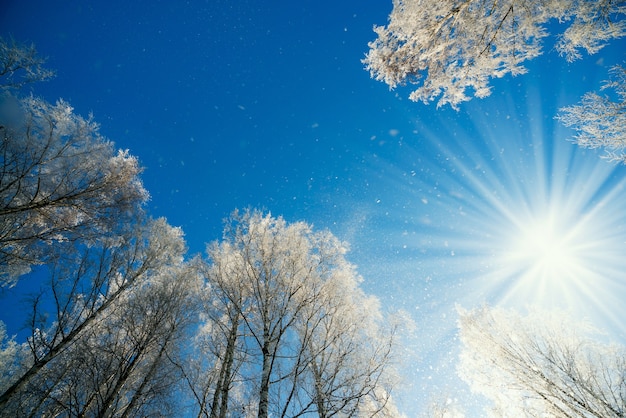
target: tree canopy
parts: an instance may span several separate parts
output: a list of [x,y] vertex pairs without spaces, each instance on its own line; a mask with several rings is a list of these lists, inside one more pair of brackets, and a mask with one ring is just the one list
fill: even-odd
[[126,151],[116,150],[113,143],[99,135],[97,123],[74,114],[70,105],[61,100],[53,105],[32,96],[24,98],[6,95],[0,97],[0,228],[0,285],[11,285],[34,265],[43,263],[46,256],[59,247],[80,242],[92,244],[99,240],[115,241],[140,213],[148,195],[139,177],[141,169],[137,159]]
[[556,50],[569,61],[582,57],[582,51],[592,54],[597,52],[609,42],[626,34],[625,1],[597,0],[489,0],[394,0],[388,26],[374,26],[378,38],[369,43],[369,51],[363,61],[373,78],[386,83],[392,88],[408,83],[420,85],[409,95],[412,100],[427,103],[436,99],[438,106],[449,104],[456,108],[459,103],[469,100],[472,96],[482,98],[491,94],[490,79],[502,77],[507,74],[518,75],[526,72],[525,62],[542,54],[543,41],[556,26],[549,23],[560,22],[559,28],[565,28],[557,35]]
[[98,241],[114,242],[120,240],[128,226],[140,221],[143,205],[149,197],[139,176],[142,170],[137,159],[126,151],[116,149],[113,142],[103,137],[92,117],[84,118],[76,114],[67,102],[59,100],[54,104],[33,96],[22,97],[18,89],[28,82],[41,81],[50,77],[52,73],[42,67],[44,60],[38,57],[34,47],[26,47],[0,39],[0,287],[11,286],[34,265],[46,263],[46,258],[59,251],[68,251],[79,243],[93,246]]
[[[595,54],[610,42],[626,35],[626,1],[619,0],[393,0],[393,7],[387,26],[373,26],[378,38],[369,43],[369,51],[363,61],[372,78],[386,83],[392,89],[402,85],[410,84],[419,86],[409,95],[411,100],[427,103],[437,100],[437,106],[449,105],[458,110],[458,105],[474,97],[483,98],[491,95],[490,79],[527,73],[525,62],[542,55],[544,40],[551,34],[556,36],[555,48],[566,60],[571,61],[581,58],[584,53]],[[602,96],[593,92],[585,94],[580,104],[563,108],[557,118],[577,132],[573,139],[580,146],[590,148],[605,148],[607,159],[626,162],[624,153],[626,134],[625,114],[626,102],[624,68],[619,65],[611,69],[612,79],[606,82],[603,90],[613,90],[612,96]]]
[[626,105],[626,67],[616,66],[611,69],[611,77],[601,89],[612,94],[602,96],[598,93],[590,92],[584,95],[580,104],[564,107],[557,118],[567,126],[571,126],[576,132],[573,140],[581,146],[589,148],[601,148],[605,150],[605,157],[610,160],[626,163]]
[[20,44],[12,39],[7,40],[0,37],[0,89],[16,89],[22,87],[26,84],[49,79],[54,76],[54,72],[44,66],[46,60],[39,56],[34,45],[27,46]]
[[364,293],[359,286],[361,279],[344,257],[348,248],[328,231],[316,232],[305,222],[286,223],[283,218],[248,210],[242,213],[235,212],[225,226],[224,240],[208,245],[207,282],[204,294],[203,324],[197,337],[202,367],[195,365],[187,375],[197,401],[200,415],[211,417],[229,416],[234,411],[255,411],[259,417],[293,417],[314,414],[320,417],[389,415],[396,413],[391,397],[394,380],[393,352],[397,344],[396,335],[397,327],[381,312],[377,299]]
[[0,321],[0,416],[92,416],[96,417],[175,416],[186,413],[210,417],[245,416],[367,416],[398,416],[391,396],[395,381],[396,333],[399,325],[381,312],[377,298],[365,294],[360,287],[361,278],[344,256],[348,247],[327,231],[316,232],[306,222],[289,222],[258,211],[235,212],[225,227],[223,240],[208,245],[207,260],[188,256],[183,232],[162,218],[152,219],[143,206],[149,196],[142,184],[138,160],[101,136],[92,118],[82,118],[62,99],[53,104],[37,97],[20,95],[19,87],[48,76],[34,50],[0,40],[0,78],[7,77],[0,93],[0,283],[6,292],[35,265],[42,265],[37,278],[40,291],[32,294],[26,314],[28,337],[21,344],[6,334],[5,325]]
[[0,286],[9,288],[34,265],[44,265],[36,286],[42,290],[32,295],[25,317],[30,336],[21,344],[6,335],[4,324],[0,323],[0,416],[145,416],[164,408],[173,398],[173,388],[179,380],[169,359],[181,348],[180,339],[194,312],[189,296],[199,275],[194,263],[185,261],[186,247],[182,231],[169,225],[165,219],[150,219],[142,206],[149,196],[140,179],[141,169],[136,158],[125,151],[116,150],[114,144],[99,135],[97,123],[74,114],[70,105],[60,99],[55,105],[33,96],[22,96],[19,90],[25,83],[46,79],[51,73],[43,69],[34,49],[0,40],[0,182]]
[[469,383],[474,391],[484,395],[493,402],[490,415],[500,417],[534,417],[539,416],[562,417],[623,417],[626,410],[626,349],[622,346],[601,344],[589,338],[593,330],[589,325],[573,321],[566,313],[532,310],[525,316],[500,308],[481,307],[470,311],[460,310],[459,330],[463,346],[459,366],[459,375]]

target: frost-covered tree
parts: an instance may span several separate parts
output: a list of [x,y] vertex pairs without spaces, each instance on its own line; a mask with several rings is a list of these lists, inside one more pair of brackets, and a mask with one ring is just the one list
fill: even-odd
[[20,370],[20,365],[23,360],[22,358],[25,353],[24,348],[19,345],[14,339],[6,334],[6,327],[4,322],[0,321],[0,391],[4,391],[12,382],[16,375]]
[[394,410],[390,400],[394,328],[381,313],[376,298],[365,296],[359,286],[360,278],[345,258],[346,246],[326,231],[314,232],[309,224],[302,222],[288,224],[282,219],[255,210],[242,213],[235,212],[226,225],[223,240],[209,245],[204,321],[197,338],[198,346],[208,365],[203,375],[188,373],[189,381],[200,409],[199,414],[206,417],[245,416],[254,413],[259,417],[294,417],[313,414],[321,417],[340,416],[376,416]]
[[28,46],[19,44],[13,39],[5,39],[0,36],[0,91],[3,89],[14,89],[19,88],[29,83],[46,80],[54,76],[54,72],[44,67],[45,59],[39,56],[33,45]]
[[363,61],[374,79],[386,82],[391,88],[408,83],[420,85],[410,96],[411,100],[426,102],[438,100],[438,106],[449,104],[453,107],[473,97],[487,97],[491,91],[489,79],[509,74],[516,75],[526,72],[524,62],[540,55],[544,38],[555,28],[564,28],[559,34],[555,49],[568,60],[580,59],[582,49],[590,54],[596,53],[611,40],[624,36],[626,32],[626,3],[621,0],[394,0],[388,26],[374,26],[378,38],[369,44],[370,49]]
[[626,164],[626,104],[626,69],[622,66],[616,66],[611,69],[611,79],[605,83],[602,89],[612,94],[604,96],[591,92],[584,95],[580,104],[563,108],[557,118],[567,126],[573,127],[577,133],[573,139],[578,145],[589,148],[603,148],[606,152],[606,158],[612,161],[619,161]]
[[196,283],[199,277],[193,264],[182,264],[163,267],[122,295],[112,304],[100,320],[85,329],[75,343],[62,352],[42,374],[45,378],[37,378],[31,383],[29,391],[32,399],[37,392],[41,399],[36,408],[27,410],[28,414],[41,413],[50,415],[118,417],[161,415],[174,415],[176,401],[175,396],[179,374],[170,360],[185,346],[186,328],[193,316],[192,296],[197,289]]
[[78,240],[88,245],[102,239],[113,241],[123,228],[132,223],[148,196],[138,176],[141,170],[137,160],[126,151],[117,151],[112,143],[101,136],[97,125],[90,116],[86,119],[74,114],[70,105],[61,99],[54,105],[32,96],[21,97],[13,93],[25,84],[50,78],[54,74],[43,67],[44,60],[39,58],[33,46],[28,47],[0,38],[0,286],[11,286],[34,265],[43,263],[54,246],[71,245]]
[[217,243],[212,243],[208,248],[211,265],[205,263],[203,271],[207,281],[200,297],[200,318],[201,326],[194,339],[196,355],[191,356],[186,367],[182,367],[188,383],[198,407],[198,416],[221,418],[231,415],[233,411],[247,411],[251,413],[254,409],[254,395],[247,387],[251,380],[245,375],[250,372],[244,365],[254,361],[248,354],[242,309],[246,304],[243,300],[247,298],[246,287],[240,284],[241,275],[239,271],[232,269],[241,264],[241,260],[235,261],[231,259],[236,253],[220,247]]
[[378,298],[365,294],[359,286],[360,278],[349,264],[343,263],[324,283],[315,304],[311,305],[297,324],[302,353],[300,367],[293,377],[293,388],[301,386],[313,389],[294,393],[302,412],[314,410],[320,418],[325,418],[338,415],[353,416],[396,416],[390,393],[397,382],[393,370],[397,331],[406,323],[403,318],[384,317],[381,313]]
[[5,95],[0,97],[0,286],[13,285],[20,275],[29,271],[32,265],[43,263],[53,248],[79,241],[84,244],[92,245],[99,240],[115,242],[128,226],[133,224],[148,196],[139,177],[141,170],[137,160],[126,151],[117,151],[112,143],[99,135],[97,123],[74,114],[72,109],[65,101],[59,101],[54,105],[33,97],[19,98]]
[[589,338],[591,328],[579,322],[575,323],[563,313],[531,310],[527,316],[499,308],[482,307],[471,311],[460,310],[460,335],[463,346],[460,360],[459,375],[477,392],[484,395],[493,402],[492,416],[503,417],[623,417],[626,412],[626,350],[623,346],[603,345]]
[[99,135],[97,123],[74,114],[72,108],[61,99],[54,105],[32,96],[22,97],[15,90],[27,83],[48,78],[52,74],[43,69],[34,49],[0,39],[0,287],[10,287],[34,265],[42,265],[33,277],[39,279],[40,294],[33,296],[29,320],[31,334],[23,345],[7,338],[3,325],[0,332],[0,416],[93,416],[97,417],[166,415],[178,376],[172,360],[179,357],[185,327],[194,316],[191,295],[197,294],[199,279],[196,263],[184,263],[186,248],[181,229],[172,227],[163,219],[150,220],[141,208],[148,196],[139,177],[141,169],[136,159],[125,151],[117,151],[112,143]]
[[134,306],[129,301],[132,294],[163,275],[170,268],[181,264],[186,248],[180,229],[169,226],[165,220],[158,219],[135,225],[121,240],[96,246],[85,246],[68,254],[58,254],[46,265],[49,272],[48,280],[41,285],[42,291],[33,301],[30,319],[31,335],[28,340],[29,354],[20,371],[14,373],[10,383],[0,395],[0,410],[7,412],[9,416],[28,415],[41,407],[71,370],[87,365],[79,361],[72,367],[76,358],[69,354],[81,352],[75,348],[86,344],[91,335],[97,335],[101,332],[108,334],[106,327],[109,320]]

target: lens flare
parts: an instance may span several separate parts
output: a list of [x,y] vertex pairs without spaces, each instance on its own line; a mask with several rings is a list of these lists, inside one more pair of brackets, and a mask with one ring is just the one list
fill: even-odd
[[[383,159],[378,156],[372,163],[382,175],[377,190],[387,190],[388,195],[379,192],[371,208],[359,207],[360,219],[376,229],[376,241],[368,244],[362,236],[350,237],[352,243],[367,249],[368,259],[358,264],[363,275],[379,278],[388,285],[385,290],[406,308],[419,310],[418,318],[449,336],[455,332],[455,303],[470,308],[485,303],[525,309],[529,305],[563,309],[586,319],[626,341],[626,326],[620,313],[626,293],[626,232],[624,218],[626,211],[626,168],[601,160],[595,151],[582,149],[567,141],[570,133],[550,116],[557,111],[528,108],[525,112],[494,117],[488,114],[444,115],[436,131],[429,131],[417,121],[415,131],[403,138],[402,154]],[[371,273],[362,266],[372,265]],[[380,255],[374,261],[371,254]]]
[[[575,103],[590,87],[562,81],[561,76],[572,69],[564,67],[545,72],[545,66],[531,71],[539,77],[524,81],[522,77],[502,82],[489,99],[465,103],[459,112],[444,108],[435,111],[398,102],[398,109],[404,108],[407,124],[390,126],[389,133],[377,132],[367,144],[373,150],[367,158],[357,159],[347,172],[364,180],[358,193],[348,193],[338,207],[346,208],[345,231],[336,231],[353,246],[350,256],[373,291],[382,298],[385,306],[407,310],[416,321],[417,334],[407,343],[418,358],[406,372],[415,388],[410,394],[425,404],[442,393],[457,395],[468,388],[460,388],[456,372],[459,351],[457,305],[471,309],[486,303],[524,311],[530,306],[568,311],[575,320],[585,320],[604,331],[607,339],[626,345],[626,322],[623,318],[626,295],[626,166],[614,164],[600,158],[601,151],[580,148],[567,140],[574,134],[554,118],[561,107]],[[587,71],[584,77],[592,77],[593,71]]]

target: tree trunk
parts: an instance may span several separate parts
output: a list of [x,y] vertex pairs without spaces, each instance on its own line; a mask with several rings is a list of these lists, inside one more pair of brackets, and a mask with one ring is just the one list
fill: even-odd
[[262,369],[261,382],[259,392],[259,401],[258,418],[268,418],[269,396],[269,391],[271,368],[272,363],[271,359],[270,350],[269,333],[265,331],[262,352]]
[[232,368],[236,346],[239,320],[239,315],[236,315],[232,322],[227,341],[227,346],[226,351],[215,390],[211,407],[210,418],[225,418],[228,411],[228,402],[230,386],[232,381]]
[[129,363],[121,371],[120,375],[112,389],[110,389],[108,394],[103,401],[95,416],[98,418],[106,418],[111,416],[115,411],[111,412],[111,409],[116,398],[119,394],[131,375],[139,361],[142,357],[144,353],[144,346],[138,352],[134,353]]
[[326,408],[324,401],[324,393],[322,387],[321,378],[321,374],[317,365],[315,361],[311,362],[313,375],[314,379],[315,389],[315,402],[317,406],[319,418],[326,418],[327,415]]
[[228,402],[230,386],[232,382],[232,370],[236,345],[239,322],[239,315],[237,314],[233,322],[228,342],[226,362],[225,366],[226,372],[224,375],[224,380],[222,383],[222,390],[220,410],[219,418],[225,418],[228,410]]
[[134,394],[124,411],[120,418],[127,418],[132,411],[139,405],[140,399],[144,394],[143,392],[148,383],[154,376],[164,354],[167,349],[167,346],[169,342],[169,337],[163,344],[158,354],[153,361],[150,367],[148,373],[144,377],[141,384]]

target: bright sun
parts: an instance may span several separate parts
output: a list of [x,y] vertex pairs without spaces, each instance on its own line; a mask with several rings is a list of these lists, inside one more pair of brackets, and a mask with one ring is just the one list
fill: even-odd
[[[453,300],[464,307],[484,303],[522,309],[530,305],[575,311],[577,318],[590,318],[605,328],[612,328],[626,337],[626,324],[623,319],[623,306],[626,295],[626,221],[626,166],[612,165],[590,151],[581,149],[566,140],[570,135],[551,117],[557,110],[541,107],[543,96],[538,89],[527,96],[528,107],[478,110],[468,114],[462,125],[444,118],[435,130],[426,130],[420,119],[415,121],[416,146],[404,145],[402,154],[386,160],[382,154],[372,161],[384,182],[388,175],[393,181],[372,207],[370,223],[389,234],[373,241],[378,251],[395,250],[384,260],[389,265],[382,268],[379,259],[375,264],[405,296],[408,286],[415,287],[415,306],[447,309],[446,301]],[[381,211],[380,202],[398,201],[399,193],[396,183],[407,200]],[[494,122],[493,116],[510,110],[511,114]],[[398,277],[411,278],[406,282],[398,283]]]
[[574,239],[573,232],[558,226],[554,220],[548,217],[528,224],[513,237],[510,252],[510,261],[516,263],[521,270],[523,274],[529,274],[541,279],[552,280],[561,280],[569,278],[579,266],[579,259],[577,255],[577,244]]

